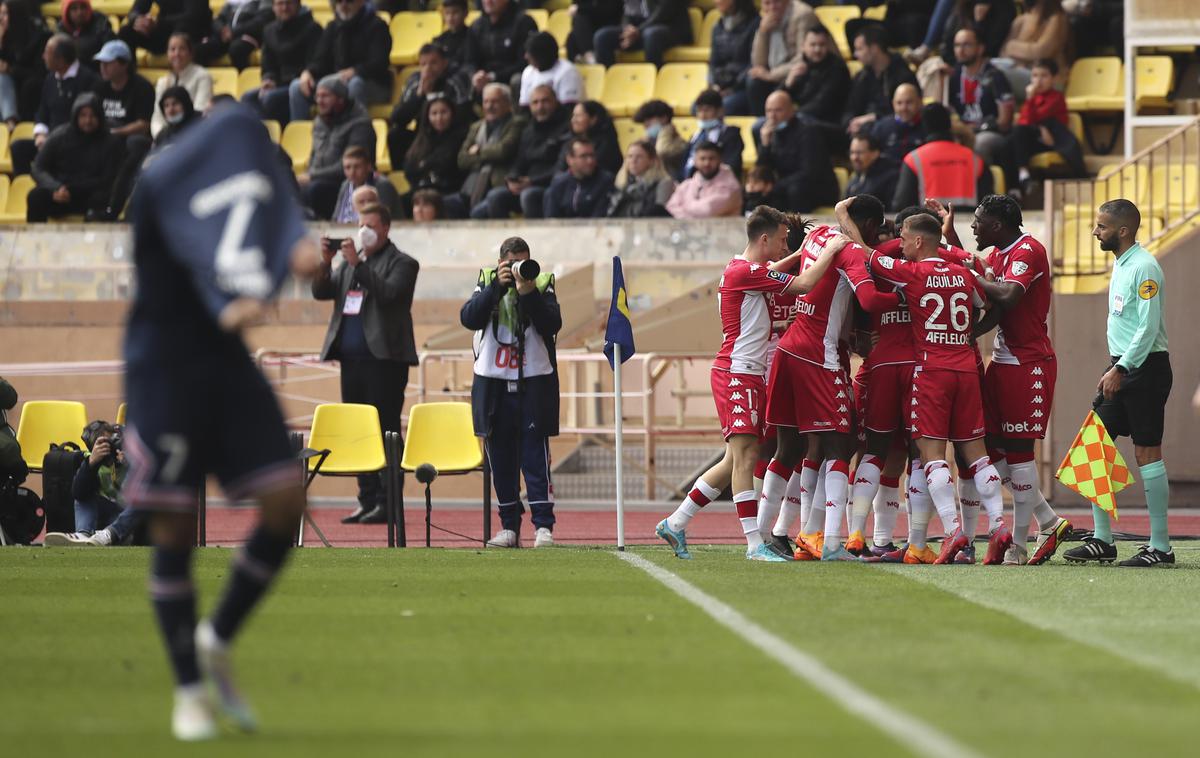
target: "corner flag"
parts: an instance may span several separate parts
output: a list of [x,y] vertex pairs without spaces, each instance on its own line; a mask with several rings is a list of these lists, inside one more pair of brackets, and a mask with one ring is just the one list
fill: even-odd
[[634,355],[635,348],[621,261],[620,256],[613,256],[613,276],[612,297],[605,334],[604,352],[611,366],[615,372],[614,345],[620,345],[619,357],[622,364]]
[[1101,420],[1094,411],[1090,411],[1056,475],[1058,480],[1116,518],[1117,514],[1115,494],[1134,482],[1130,471]]

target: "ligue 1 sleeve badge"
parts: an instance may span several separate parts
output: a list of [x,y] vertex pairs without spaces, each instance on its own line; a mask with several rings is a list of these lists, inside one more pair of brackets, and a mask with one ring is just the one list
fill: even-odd
[[1159,293],[1159,286],[1153,279],[1148,279],[1140,283],[1138,289],[1139,297],[1144,300],[1148,300],[1153,298]]
[[1029,268],[1028,264],[1022,261],[1015,261],[1012,267],[1012,273],[1016,276],[1020,276],[1027,272]]

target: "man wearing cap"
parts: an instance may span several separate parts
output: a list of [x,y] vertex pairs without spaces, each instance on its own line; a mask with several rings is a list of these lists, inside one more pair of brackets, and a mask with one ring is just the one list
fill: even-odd
[[127,44],[120,40],[111,40],[104,44],[94,59],[99,65],[102,80],[93,90],[101,102],[104,119],[110,133],[123,142],[125,154],[117,173],[110,202],[102,212],[96,212],[91,220],[116,220],[127,199],[144,158],[151,146],[150,133],[150,122],[155,106],[155,95],[153,85],[133,70],[133,55]]
[[329,218],[333,210],[343,178],[342,158],[347,148],[357,146],[365,148],[370,156],[376,154],[376,137],[366,108],[362,103],[351,99],[347,85],[338,75],[332,74],[320,80],[316,90],[317,117],[312,123],[312,148],[306,172],[297,176],[304,202],[318,218]]

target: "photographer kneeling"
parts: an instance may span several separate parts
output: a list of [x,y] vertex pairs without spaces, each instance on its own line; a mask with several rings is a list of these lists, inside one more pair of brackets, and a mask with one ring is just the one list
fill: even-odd
[[106,546],[123,544],[134,532],[144,517],[143,513],[120,505],[119,493],[128,467],[122,447],[122,427],[96,420],[87,426],[81,435],[90,452],[88,457],[76,471],[72,484],[76,531],[72,533],[52,532],[45,534],[44,546]]
[[521,515],[525,512],[520,499],[520,477],[523,472],[535,533],[534,548],[553,545],[554,514],[548,437],[558,435],[559,391],[554,339],[563,324],[551,273],[541,273],[524,239],[511,236],[501,244],[498,268],[481,270],[474,293],[461,309],[460,320],[464,327],[475,330],[474,343],[475,362],[472,395],[474,430],[483,439],[490,460],[502,529],[488,543],[489,547],[520,547]]

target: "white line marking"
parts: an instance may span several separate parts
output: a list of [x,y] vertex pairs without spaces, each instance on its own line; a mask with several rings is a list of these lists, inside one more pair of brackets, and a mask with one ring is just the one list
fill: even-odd
[[674,592],[703,611],[713,619],[840,705],[848,712],[864,719],[903,744],[915,755],[943,758],[980,758],[981,754],[912,716],[894,708],[830,669],[821,662],[748,618],[730,606],[704,592],[672,572],[630,552],[616,552],[616,556],[648,574]]

